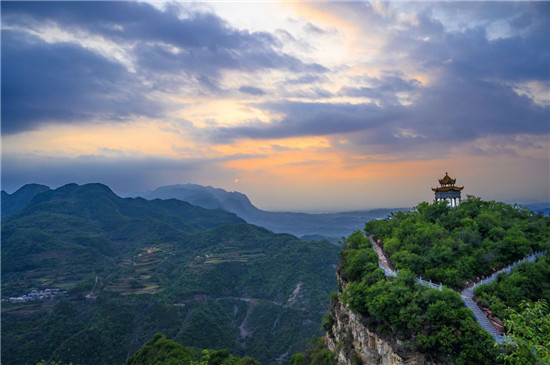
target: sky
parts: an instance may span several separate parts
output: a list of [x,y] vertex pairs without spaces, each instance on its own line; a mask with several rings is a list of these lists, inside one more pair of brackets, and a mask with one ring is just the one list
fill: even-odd
[[69,183],[102,182],[121,195],[172,184],[197,183],[245,193],[257,207],[268,210],[311,211],[335,211],[390,207],[406,207],[433,200],[432,189],[447,171],[464,193],[485,199],[521,203],[550,201],[550,3],[533,1],[517,2],[314,2],[15,2],[1,2],[1,82],[2,188],[10,193],[27,183],[41,183],[53,188]]

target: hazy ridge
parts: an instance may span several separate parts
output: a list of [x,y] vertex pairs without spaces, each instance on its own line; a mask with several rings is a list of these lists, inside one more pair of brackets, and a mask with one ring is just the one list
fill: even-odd
[[278,233],[289,233],[306,239],[311,238],[325,238],[336,243],[342,236],[347,236],[356,230],[363,230],[365,222],[375,219],[381,219],[387,217],[390,213],[408,209],[404,208],[389,209],[385,208],[365,211],[355,211],[332,213],[323,213],[315,214],[291,212],[273,212],[261,210],[254,206],[247,196],[238,192],[231,192],[218,188],[193,184],[185,184],[181,185],[173,185],[160,187],[154,190],[129,194],[132,198],[138,196],[148,199],[168,199],[173,198],[186,201],[192,204],[211,209],[219,209],[234,213],[249,223],[261,226]]

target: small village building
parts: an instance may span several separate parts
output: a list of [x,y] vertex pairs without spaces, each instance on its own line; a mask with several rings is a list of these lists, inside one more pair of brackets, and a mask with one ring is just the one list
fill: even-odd
[[458,206],[461,202],[461,192],[464,187],[455,186],[456,180],[449,177],[447,171],[445,175],[442,179],[438,179],[441,187],[432,188],[435,194],[435,201],[438,202],[445,200],[447,200],[450,206],[454,207]]

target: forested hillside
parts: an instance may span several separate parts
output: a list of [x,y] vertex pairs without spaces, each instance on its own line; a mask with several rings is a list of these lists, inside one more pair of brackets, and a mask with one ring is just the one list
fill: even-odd
[[[472,197],[453,209],[445,203],[422,203],[409,212],[398,212],[389,219],[366,223],[365,233],[373,233],[398,272],[397,276],[386,276],[378,265],[379,257],[363,232],[356,232],[345,240],[338,269],[342,292],[333,301],[343,300],[354,311],[362,315],[363,325],[391,345],[393,351],[404,359],[417,353],[437,363],[478,364],[496,364],[510,352],[503,352],[494,347],[494,340],[474,319],[472,312],[465,307],[456,289],[464,288],[465,283],[490,274],[494,271],[522,258],[531,252],[546,249],[550,246],[550,218],[535,214],[531,210],[496,202],[488,202]],[[547,254],[534,263],[522,263],[508,275],[504,273],[493,285],[479,287],[476,293],[480,301],[493,308],[496,313],[506,317],[510,307],[519,311],[521,300],[535,301],[549,296],[548,258]],[[324,327],[333,343],[343,337],[333,332],[337,319],[340,325],[346,321],[336,318],[343,315],[336,304],[331,304],[331,311],[324,321]],[[417,283],[419,277],[443,283],[442,287],[431,289]],[[344,337],[343,344],[338,343],[335,348],[352,348],[353,338]],[[339,354],[354,354],[353,350],[345,350]]]
[[[458,293],[446,288],[441,291],[424,287],[417,284],[413,274],[404,268],[397,277],[386,277],[378,265],[378,258],[369,241],[360,231],[346,239],[339,267],[339,276],[348,284],[342,298],[355,311],[364,315],[367,321],[366,325],[381,336],[387,338],[389,342],[401,342],[399,351],[405,354],[415,352],[420,352],[436,363],[494,364],[496,360],[496,352],[493,348],[492,338],[477,324],[471,312],[463,304]],[[334,317],[325,318],[324,324],[329,336],[335,336],[330,331]]]
[[19,189],[15,192],[13,194],[9,194],[2,190],[1,195],[1,216],[4,217],[9,215],[23,208],[28,205],[34,196],[42,192],[50,190],[48,186],[37,184],[27,184]]
[[407,269],[415,275],[456,288],[462,288],[466,282],[490,273],[495,270],[503,267],[532,252],[550,247],[550,218],[539,215],[525,208],[492,201],[483,201],[479,198],[471,197],[455,208],[451,208],[444,202],[431,204],[422,203],[410,212],[397,212],[388,220],[367,222],[365,229],[383,242],[383,247],[397,270]]
[[188,348],[176,342],[169,339],[164,335],[159,333],[154,336],[153,339],[144,344],[138,351],[127,359],[124,365],[260,365],[259,362],[250,357],[239,358],[231,355],[229,351],[224,349],[220,350],[200,350],[196,348]]
[[[43,358],[83,364],[120,364],[158,331],[187,346],[215,349],[224,348],[237,355],[250,355],[265,363],[272,363],[302,349],[307,338],[319,333],[322,315],[328,305],[329,293],[336,288],[333,266],[337,263],[337,247],[327,242],[303,242],[290,235],[272,233],[262,228],[247,224],[233,214],[201,208],[176,200],[121,199],[106,186],[97,184],[83,185],[70,184],[61,188],[36,194],[25,207],[2,221],[2,263],[3,297],[14,297],[48,288],[56,288],[68,292],[50,300],[17,303],[5,302],[2,307],[2,351],[4,364],[34,364]],[[97,299],[85,299],[88,294]]]

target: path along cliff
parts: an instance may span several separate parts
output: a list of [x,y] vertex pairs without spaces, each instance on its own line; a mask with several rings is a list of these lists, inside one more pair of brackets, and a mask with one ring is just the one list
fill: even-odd
[[[325,340],[328,348],[335,353],[338,364],[353,365],[361,363],[366,364],[391,365],[435,365],[439,364],[422,353],[411,351],[405,343],[394,336],[382,335],[370,326],[368,318],[352,310],[344,303],[342,296],[348,284],[337,272],[339,292],[331,298],[330,310],[330,323]],[[486,331],[490,333],[495,342],[506,341],[506,337],[501,334],[472,299],[474,290],[477,285],[489,283],[496,279],[501,272],[509,272],[520,263],[526,261],[533,261],[548,250],[534,253],[515,263],[494,273],[489,277],[469,284],[461,293],[461,298],[466,307],[473,311],[475,318]],[[397,276],[397,272],[395,271],[380,245],[372,236],[367,236],[378,257],[378,265],[384,272],[386,276]],[[419,278],[414,280],[421,285],[442,291],[444,285]]]
[[[475,287],[482,284],[488,284],[497,279],[498,275],[505,272],[510,273],[512,269],[521,263],[527,261],[533,262],[539,257],[548,252],[548,250],[544,250],[533,253],[500,270],[495,272],[490,276],[469,284],[460,294],[462,300],[467,308],[473,311],[476,321],[494,338],[495,342],[500,343],[506,340],[506,336],[500,333],[493,322],[491,321],[473,299]],[[395,276],[398,274],[391,267],[388,260],[379,244],[372,235],[367,235],[378,257],[379,267],[383,269],[386,276]],[[415,278],[416,282],[425,286],[442,290],[443,285],[426,281],[421,278]]]

